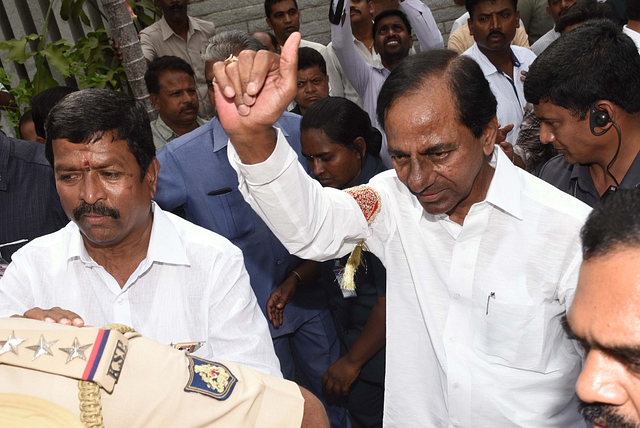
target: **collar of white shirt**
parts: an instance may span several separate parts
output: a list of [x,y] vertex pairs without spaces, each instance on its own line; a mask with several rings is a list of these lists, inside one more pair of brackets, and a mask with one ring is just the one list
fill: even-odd
[[[167,41],[173,34],[180,38],[173,30],[166,21],[163,16],[160,21],[160,27],[162,35],[163,40]],[[193,35],[195,31],[202,31],[200,26],[197,21],[188,16],[189,23],[188,38],[189,38]]]
[[[174,225],[165,212],[158,207],[156,203],[152,201],[151,209],[154,215],[149,246],[146,258],[140,264],[151,264],[154,262],[169,264],[190,266],[190,262],[187,255],[182,242]],[[68,226],[71,232],[70,240],[68,248],[67,263],[73,259],[78,258],[86,265],[98,266],[97,264],[89,255],[84,244],[79,228],[74,222],[70,222]]]
[[518,167],[513,164],[499,146],[495,145],[490,164],[495,167],[495,172],[489,187],[485,200],[489,203],[499,208],[513,216],[521,220],[523,219],[523,210],[521,200],[521,186],[517,185],[520,179]]
[[[473,58],[479,65],[482,70],[484,75],[487,76],[500,72],[494,64],[481,52],[476,43],[474,43],[470,49],[469,47],[469,56]],[[514,58],[519,62],[515,66],[515,68],[519,68],[522,61],[517,57],[515,52],[512,47],[511,52],[512,58]]]
[[[484,201],[477,202],[476,204],[488,203],[502,210],[516,218],[522,220],[523,218],[523,211],[520,192],[521,186],[515,184],[520,180],[519,173],[516,166],[511,162],[498,145],[496,145],[489,163],[495,170]],[[438,219],[448,218],[447,214],[443,214],[435,217]],[[419,215],[423,215],[421,211]]]

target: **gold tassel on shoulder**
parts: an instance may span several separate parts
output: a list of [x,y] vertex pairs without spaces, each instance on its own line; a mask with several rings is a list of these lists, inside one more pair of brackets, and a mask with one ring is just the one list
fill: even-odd
[[[380,197],[374,189],[365,185],[359,185],[343,191],[354,198],[361,210],[368,224],[371,225],[381,208],[381,202]],[[345,266],[341,284],[342,289],[350,291],[354,291],[356,287],[355,280],[355,274],[362,261],[362,252],[364,249],[364,240],[356,245],[348,259],[346,266]]]
[[355,275],[357,270],[361,263],[362,259],[362,253],[364,245],[364,241],[359,242],[351,253],[344,269],[344,274],[342,280],[341,288],[346,290],[351,291],[355,290],[356,286],[355,281]]
[[[79,390],[80,420],[86,428],[104,428],[102,413],[101,395],[100,388],[97,383],[90,381],[79,381],[78,386]],[[134,332],[136,331],[132,328],[122,324],[110,324],[102,328],[109,330],[115,330],[123,334],[129,332]]]

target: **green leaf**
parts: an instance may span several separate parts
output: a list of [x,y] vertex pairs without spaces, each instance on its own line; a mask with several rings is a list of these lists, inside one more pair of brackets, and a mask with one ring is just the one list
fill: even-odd
[[70,17],[73,4],[74,0],[62,0],[61,6],[60,9],[60,14],[61,18],[65,21],[68,21]]
[[36,59],[36,72],[33,78],[32,82],[34,89],[34,94],[39,93],[46,89],[53,87],[59,86],[58,82],[51,76],[51,74],[47,68],[45,62],[45,56],[37,56]]
[[91,26],[91,23],[89,18],[84,11],[83,9],[81,12],[80,18],[81,17],[83,23],[87,26]]
[[64,50],[66,51],[75,46],[73,43],[65,39],[60,39],[52,43],[52,45],[57,46],[64,47],[63,51]]
[[85,1],[86,0],[77,0],[71,11],[71,16],[74,21],[77,22],[79,18],[81,19],[84,24],[89,26],[90,22],[88,17],[84,11],[83,8]]
[[26,51],[26,44],[31,41],[39,39],[41,36],[34,34],[29,35],[25,35],[19,39],[12,39],[4,42],[0,42],[0,50],[4,50],[8,51],[8,58],[13,61],[23,65],[25,62],[35,54],[34,52],[28,53]]
[[49,44],[41,52],[42,55],[46,57],[50,65],[60,72],[64,77],[69,77],[70,73],[69,70],[69,60],[65,56],[64,51],[53,44]]
[[7,82],[10,82],[11,80],[11,76],[9,75],[7,75],[6,71],[4,68],[0,68],[0,83],[2,83],[5,87],[7,86]]

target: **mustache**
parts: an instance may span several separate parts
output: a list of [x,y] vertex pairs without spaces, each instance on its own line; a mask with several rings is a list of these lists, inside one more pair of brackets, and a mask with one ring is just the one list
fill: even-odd
[[361,10],[360,10],[355,7],[350,7],[350,12],[358,12],[356,13],[362,14]]
[[596,422],[609,428],[638,428],[639,425],[630,421],[619,414],[617,412],[614,406],[598,403],[586,403],[580,400],[579,407],[579,411],[586,420],[592,422]]
[[197,106],[193,103],[187,103],[179,109],[179,113],[181,113],[188,109],[198,110],[198,106]]
[[494,35],[499,35],[504,38],[506,38],[505,34],[500,31],[495,30],[495,31],[490,32],[487,37],[488,38]]
[[75,220],[79,221],[82,216],[86,214],[93,214],[100,215],[109,216],[116,220],[120,218],[120,214],[118,210],[108,207],[101,203],[91,204],[85,203],[87,202],[83,202],[73,210],[73,215]]

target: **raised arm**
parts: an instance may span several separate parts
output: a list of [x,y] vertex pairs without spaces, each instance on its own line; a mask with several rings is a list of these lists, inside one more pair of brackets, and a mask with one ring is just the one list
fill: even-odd
[[[331,29],[332,47],[345,75],[362,99],[370,82],[373,67],[365,61],[359,53],[353,41],[352,29],[349,16],[350,0],[332,0],[330,17],[331,25]],[[337,7],[341,7],[340,11]]]
[[242,51],[237,62],[216,63],[214,67],[216,99],[219,119],[230,138],[231,143],[228,147],[229,161],[238,172],[239,188],[245,198],[290,252],[307,259],[323,260],[344,255],[367,236],[368,226],[364,216],[355,200],[347,193],[333,189],[324,189],[307,175],[298,162],[297,156],[287,143],[280,131],[276,131],[272,126],[289,103],[295,93],[297,76],[297,44],[300,37],[297,32],[290,36],[285,45],[281,57],[265,51],[257,52]]
[[258,51],[244,50],[238,56],[214,64],[214,83],[216,106],[220,123],[232,142],[239,157],[246,164],[257,164],[267,159],[274,150],[276,141],[276,132],[273,126],[295,96],[297,83],[297,51],[300,40],[300,34],[296,32],[288,38],[280,56],[265,50]]
[[420,44],[420,49],[422,52],[433,49],[441,49],[444,47],[442,35],[432,14],[428,6],[427,6],[419,0],[399,0],[400,7],[407,16],[411,24]]

